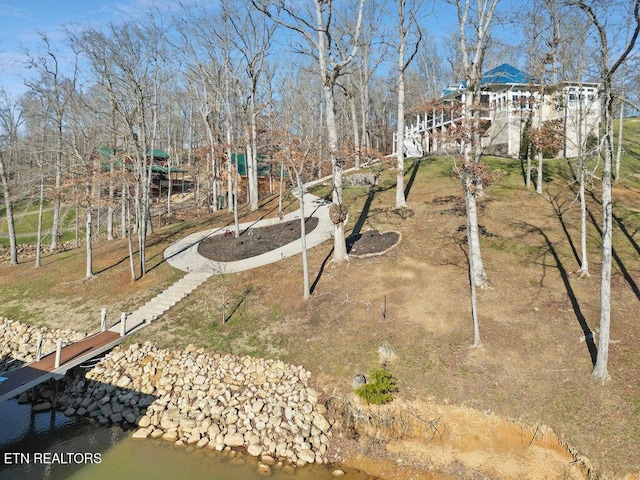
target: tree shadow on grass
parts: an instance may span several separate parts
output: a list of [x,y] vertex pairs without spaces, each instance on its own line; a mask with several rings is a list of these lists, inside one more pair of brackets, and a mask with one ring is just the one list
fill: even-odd
[[[581,310],[579,303],[571,285],[568,274],[562,263],[558,254],[553,244],[543,230],[536,226],[526,223],[520,223],[531,233],[536,233],[542,237],[546,245],[546,249],[552,256],[559,273],[572,306],[574,313],[583,332],[585,340],[590,356],[593,365],[595,366],[597,351],[593,334]],[[544,261],[543,266],[548,266]]]
[[[612,247],[612,256],[616,263],[623,277],[628,284],[638,300],[640,300],[640,289],[626,267],[622,260],[619,256],[615,248]],[[603,233],[601,227],[596,219],[590,209],[586,209],[591,222],[594,226],[601,238]],[[601,205],[601,203],[593,194],[593,192],[589,192],[593,199]],[[632,239],[630,239],[633,247],[638,251],[638,247]]]
[[420,160],[415,160],[412,166],[411,173],[411,175],[405,187],[404,194],[405,200],[408,200],[409,194],[414,183],[417,173],[422,161]]
[[[627,239],[636,252],[640,255],[640,247],[633,236],[638,232],[630,233],[623,219],[612,212],[612,217],[614,221],[623,234]],[[589,196],[599,205],[602,206],[601,200],[596,197],[592,191],[588,191]],[[594,221],[593,215],[589,211],[593,223]],[[598,225],[596,225],[600,234],[602,233]]]
[[567,201],[566,198],[562,203],[559,199],[559,196],[551,196],[550,194],[548,200],[554,211],[561,225],[563,231],[566,237],[570,247],[573,255],[578,265],[582,264],[577,248],[574,243],[571,235],[568,230],[568,228],[563,216],[565,211],[569,208],[564,208]]
[[640,247],[635,240],[634,236],[638,231],[631,233],[627,228],[623,220],[618,215],[613,214],[613,219],[616,223],[621,231],[622,232],[639,255],[640,255]]
[[[630,287],[638,300],[640,300],[640,289],[619,256],[616,250],[612,246],[612,256],[616,263],[623,277]],[[631,234],[627,229],[623,220],[612,212],[612,219],[618,226],[637,253],[640,254],[640,247]],[[567,159],[567,164],[573,180],[573,182],[570,186],[572,192],[577,195],[576,187],[578,180],[577,172],[575,171],[572,163]],[[586,208],[589,219],[596,229],[601,239],[602,237],[602,230],[600,225],[594,216],[590,208]],[[593,201],[602,208],[602,204],[601,200],[597,198],[592,190],[588,189],[584,192],[590,196]],[[563,229],[566,227],[563,222]]]
[[224,320],[223,323],[227,323],[238,310],[242,305],[248,297],[252,291],[251,287],[247,287],[244,291],[242,295],[237,302],[234,308],[230,311],[228,315],[226,315]]
[[354,245],[361,237],[361,232],[364,225],[367,219],[374,196],[376,191],[373,185],[369,190],[365,203],[361,211],[358,219],[352,230],[351,234],[346,238],[347,253],[350,253]]
[[326,266],[326,265],[331,257],[332,257],[334,250],[333,246],[323,261],[321,265],[317,275],[310,287],[310,293],[313,294],[320,280]]

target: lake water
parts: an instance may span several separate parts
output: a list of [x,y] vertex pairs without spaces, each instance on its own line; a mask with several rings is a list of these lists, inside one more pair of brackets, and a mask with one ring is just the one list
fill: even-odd
[[[256,480],[266,478],[258,473],[256,460],[250,457],[232,458],[206,448],[198,450],[176,446],[157,440],[136,440],[131,438],[131,433],[115,427],[102,427],[76,419],[69,419],[59,412],[32,414],[30,405],[20,405],[13,399],[0,404],[0,480],[114,480],[179,480]],[[276,470],[268,478],[275,480],[326,480],[334,478],[330,473],[334,470],[323,466],[308,466],[297,470],[294,474]],[[375,477],[341,467],[348,474],[343,478],[351,480],[371,480]]]

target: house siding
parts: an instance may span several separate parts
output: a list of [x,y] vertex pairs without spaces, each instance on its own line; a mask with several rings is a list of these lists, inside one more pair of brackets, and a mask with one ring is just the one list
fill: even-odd
[[[564,146],[557,156],[576,157],[585,146],[590,136],[598,136],[601,113],[598,84],[588,83],[566,82],[555,85],[545,85],[542,96],[543,86],[532,82],[527,84],[495,83],[490,82],[513,78],[520,79],[531,77],[508,65],[503,65],[485,74],[485,78],[491,81],[483,81],[482,108],[482,117],[489,124],[480,141],[485,153],[504,157],[519,158],[523,133],[529,123],[530,128],[538,128],[547,120],[562,119],[564,134]],[[447,121],[443,110],[433,109],[423,115],[419,115],[415,123],[406,127],[405,139],[410,138],[422,147],[424,153],[453,152],[460,150],[460,146],[450,139],[445,142],[446,133],[456,128],[456,122]],[[466,93],[464,84],[450,88],[442,98],[442,104],[450,106],[463,105]]]

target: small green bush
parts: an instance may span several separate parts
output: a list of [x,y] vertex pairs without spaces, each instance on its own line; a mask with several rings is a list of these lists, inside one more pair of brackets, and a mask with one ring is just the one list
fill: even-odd
[[370,381],[356,389],[354,392],[368,404],[377,404],[377,405],[389,403],[393,400],[392,393],[397,392],[396,382],[391,373],[383,369],[376,369],[371,372],[370,377]]

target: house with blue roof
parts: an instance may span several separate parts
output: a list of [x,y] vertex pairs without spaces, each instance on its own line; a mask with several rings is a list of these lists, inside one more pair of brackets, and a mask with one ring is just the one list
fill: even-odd
[[[547,121],[554,120],[561,124],[564,144],[558,156],[573,157],[578,155],[589,137],[598,136],[601,116],[601,102],[599,96],[599,84],[583,82],[564,82],[552,85],[543,83],[538,79],[508,64],[503,64],[484,73],[481,80],[481,91],[480,109],[483,126],[481,144],[486,154],[515,158],[519,158],[527,129],[538,128]],[[418,115],[414,123],[405,128],[404,151],[406,156],[421,156],[425,154],[450,152],[463,147],[452,133],[461,124],[463,107],[467,94],[466,81],[445,88],[437,106]]]

